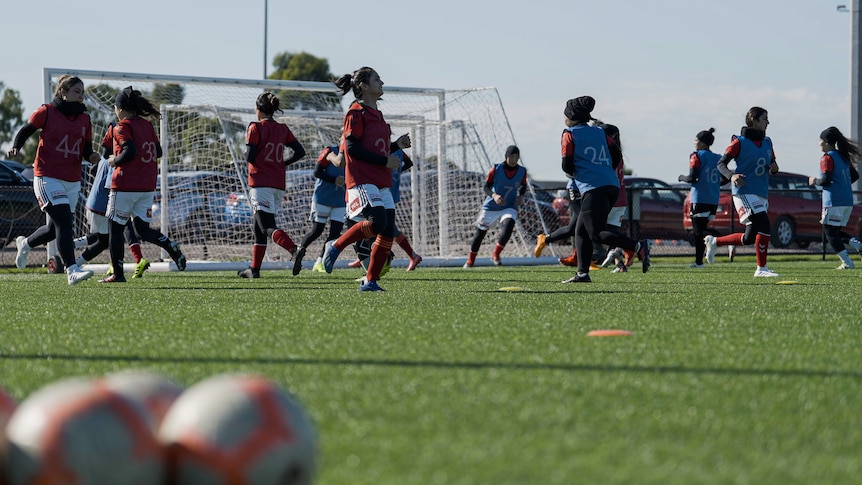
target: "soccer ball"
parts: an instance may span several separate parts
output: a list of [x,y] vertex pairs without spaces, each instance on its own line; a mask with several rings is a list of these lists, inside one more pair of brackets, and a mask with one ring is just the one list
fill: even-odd
[[[17,402],[2,389],[0,389],[0,450],[6,450],[6,442],[5,427],[17,407]],[[5,459],[0,458],[0,485],[5,485],[6,483]]]
[[69,378],[48,385],[37,391],[20,404],[7,425],[8,444],[7,459],[10,485],[107,484],[152,485],[163,481],[165,468],[163,450],[155,437],[154,426],[145,410],[135,403],[97,381],[83,378]]
[[156,430],[172,404],[183,393],[183,388],[166,377],[146,370],[129,370],[114,373],[107,375],[104,380],[108,388],[119,393],[136,402],[149,412]]
[[188,388],[171,407],[157,434],[167,450],[169,480],[176,485],[301,485],[313,483],[315,467],[316,439],[311,422],[296,401],[284,391],[262,377],[248,375],[224,374],[211,377]]

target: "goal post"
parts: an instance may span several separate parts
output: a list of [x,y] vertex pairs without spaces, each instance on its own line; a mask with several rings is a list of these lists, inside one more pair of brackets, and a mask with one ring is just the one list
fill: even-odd
[[[73,74],[85,82],[85,103],[93,121],[94,142],[101,139],[109,123],[115,121],[113,110],[115,94],[130,84],[159,106],[162,118],[156,127],[163,147],[153,225],[181,244],[190,261],[246,262],[250,259],[253,234],[246,181],[247,171],[244,153],[246,128],[255,118],[253,109],[258,95],[266,90],[278,94],[283,112],[276,113],[276,119],[288,125],[309,154],[286,169],[287,191],[276,221],[297,243],[310,226],[308,222],[317,154],[324,148],[338,143],[345,111],[353,96],[340,97],[333,84],[318,82],[232,79],[45,68],[44,73],[46,99],[62,74]],[[427,258],[461,258],[466,257],[484,195],[482,186],[489,167],[503,160],[504,149],[515,141],[496,88],[453,90],[387,86],[379,105],[395,137],[408,132],[414,144],[408,152],[415,166],[402,176],[396,223],[400,231],[409,237],[415,250]],[[506,250],[506,256],[530,256],[537,233],[553,231],[560,224],[547,201],[540,200],[531,182],[518,226]],[[289,254],[272,244],[267,252],[268,262],[288,264]],[[87,233],[81,203],[76,213],[76,233]],[[490,255],[497,229],[493,227],[479,256]],[[158,248],[144,244],[146,257],[167,258]],[[324,236],[308,249],[308,260],[322,251]],[[82,194],[90,190],[85,175]],[[405,257],[398,248],[393,248],[397,258]]]

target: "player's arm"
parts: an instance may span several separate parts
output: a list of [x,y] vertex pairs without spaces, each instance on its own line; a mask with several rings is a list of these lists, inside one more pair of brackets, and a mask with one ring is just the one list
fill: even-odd
[[293,155],[285,161],[285,166],[288,166],[292,164],[306,156],[306,152],[304,148],[298,140],[295,139],[286,146],[290,147],[293,151]]
[[389,158],[383,155],[372,152],[363,147],[360,140],[352,136],[346,136],[346,145],[347,151],[351,158],[356,160],[375,165],[386,166],[389,160]]
[[681,175],[677,178],[679,182],[684,182],[693,184],[698,182],[701,169],[700,162],[697,152],[693,152],[690,157],[690,170],[688,175]]
[[[733,181],[733,177],[737,175],[729,168],[728,164],[738,156],[740,148],[739,140],[734,136],[730,145],[718,161],[718,169],[721,175],[726,179]],[[742,177],[740,174],[737,178]]]

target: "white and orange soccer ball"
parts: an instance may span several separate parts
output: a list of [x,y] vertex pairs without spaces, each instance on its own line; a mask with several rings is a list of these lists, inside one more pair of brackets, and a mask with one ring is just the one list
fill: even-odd
[[20,404],[7,425],[8,448],[5,456],[10,485],[122,484],[151,485],[163,482],[165,474],[164,452],[156,438],[153,424],[147,412],[140,406],[96,380],[80,378],[69,378],[49,384],[34,393]]
[[316,455],[316,437],[312,424],[301,407],[293,397],[263,377],[248,375],[224,374],[208,378],[188,388],[171,407],[159,430],[158,436],[166,448],[169,480],[176,485],[304,485],[314,481]]
[[108,374],[104,379],[107,387],[124,395],[145,408],[150,414],[157,429],[173,402],[182,394],[183,390],[181,386],[165,376],[152,371],[144,370],[127,370]]
[[[6,450],[6,439],[5,428],[7,423],[15,411],[18,403],[4,390],[0,388],[0,450]],[[0,485],[6,485],[6,477],[5,460],[0,456]]]

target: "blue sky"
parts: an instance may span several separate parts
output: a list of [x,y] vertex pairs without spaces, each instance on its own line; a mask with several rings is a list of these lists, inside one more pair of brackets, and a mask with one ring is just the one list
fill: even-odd
[[[275,53],[304,51],[327,59],[334,74],[347,73],[362,65],[374,66],[388,85],[453,89],[493,86],[498,89],[526,166],[537,180],[561,179],[559,147],[564,101],[586,93],[598,99],[594,116],[620,127],[625,159],[635,174],[673,181],[686,170],[694,136],[701,129],[716,127],[715,151],[722,152],[733,133],[738,133],[749,106],[762,106],[770,112],[770,130],[781,169],[813,175],[818,171],[818,134],[832,124],[849,134],[851,15],[835,11],[837,5],[851,1],[798,0],[644,1],[546,0],[537,3],[439,0],[435,2],[389,1],[354,1],[294,2],[269,0],[268,67]],[[124,2],[43,0],[38,2],[15,1],[3,8],[4,26],[0,31],[0,81],[21,93],[28,115],[42,100],[42,67],[257,79],[263,77],[264,0],[205,2],[187,0]]]

